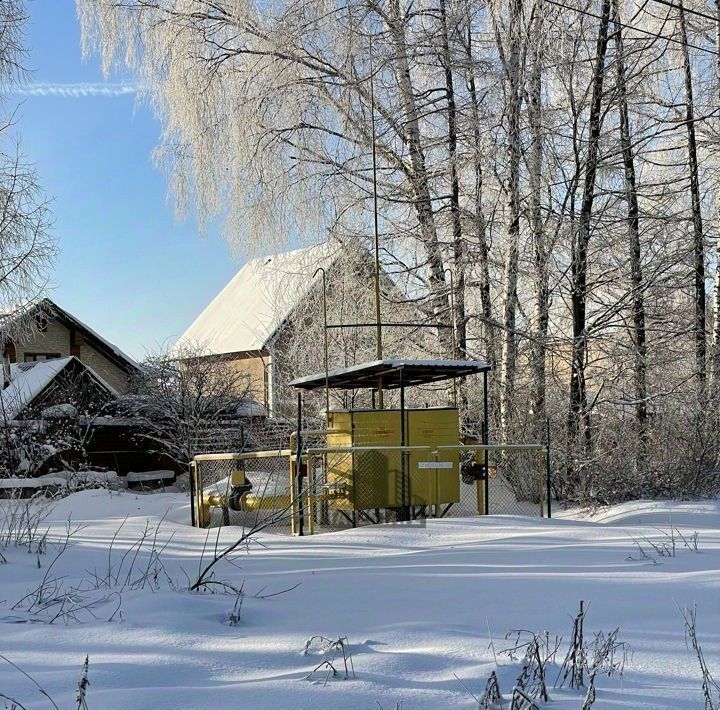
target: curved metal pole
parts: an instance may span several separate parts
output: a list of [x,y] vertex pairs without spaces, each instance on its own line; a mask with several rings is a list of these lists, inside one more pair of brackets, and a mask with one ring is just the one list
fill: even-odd
[[324,267],[318,267],[313,275],[313,280],[320,271],[322,274],[323,300],[324,345],[325,388],[326,410],[326,421],[329,421],[329,367],[328,363],[329,359],[328,348],[327,306],[327,296],[326,273]]
[[[454,293],[454,282],[452,269],[446,268],[444,271],[444,275],[449,273],[450,287],[451,326],[451,338],[453,358],[457,358],[456,327]],[[457,389],[456,378],[453,378],[453,399],[454,405],[457,409]]]

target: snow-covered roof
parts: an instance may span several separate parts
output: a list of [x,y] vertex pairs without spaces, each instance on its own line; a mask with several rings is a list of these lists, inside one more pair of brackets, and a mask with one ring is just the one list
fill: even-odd
[[85,331],[86,335],[90,335],[101,343],[119,359],[124,361],[133,368],[137,369],[141,369],[141,365],[117,346],[106,339],[96,331],[72,314],[53,303],[54,308],[62,310],[65,317],[75,323],[79,330]]
[[341,389],[376,388],[381,378],[383,388],[391,389],[435,382],[486,372],[492,369],[491,365],[483,361],[469,360],[417,360],[383,359],[358,364],[344,368],[335,369],[298,378],[289,383],[291,387],[304,390],[312,390],[327,386],[333,389]]
[[313,276],[318,267],[328,268],[340,256],[340,244],[328,241],[318,245],[258,258],[248,262],[197,318],[179,339],[178,344],[202,346],[210,355],[263,350],[320,276]]
[[0,422],[12,420],[42,392],[71,362],[75,361],[91,374],[93,378],[111,394],[117,395],[116,391],[93,370],[73,356],[34,362],[16,363],[10,365],[10,381],[7,387],[0,391]]
[[25,306],[0,313],[0,330],[5,331],[12,337],[15,326],[25,320],[30,320],[40,313],[50,317],[54,317],[82,333],[93,345],[125,370],[138,370],[142,367],[132,358],[111,342],[107,340],[68,311],[60,306],[49,298],[43,298]]
[[10,365],[10,384],[0,392],[0,402],[2,419],[11,420],[45,388],[67,365],[71,358],[67,357],[43,361],[14,364]]
[[268,417],[268,412],[265,406],[261,404],[254,398],[250,396],[246,396],[239,403],[235,414],[240,417]]

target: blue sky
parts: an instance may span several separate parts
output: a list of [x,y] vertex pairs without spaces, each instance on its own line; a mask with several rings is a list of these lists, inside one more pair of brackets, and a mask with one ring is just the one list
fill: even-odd
[[[52,299],[135,357],[142,357],[146,350],[156,350],[167,339],[178,336],[237,271],[241,263],[216,231],[201,236],[194,221],[177,222],[167,196],[166,178],[151,165],[151,152],[158,140],[160,128],[148,109],[136,106],[134,95],[65,97],[51,94],[14,96],[21,104],[17,123],[24,151],[37,166],[41,181],[53,203],[54,229],[61,251],[53,277]],[[34,0],[28,3],[30,19],[25,41],[30,51],[28,65],[35,71],[29,82],[52,88],[58,85],[104,82],[98,58],[82,59],[74,0]]]

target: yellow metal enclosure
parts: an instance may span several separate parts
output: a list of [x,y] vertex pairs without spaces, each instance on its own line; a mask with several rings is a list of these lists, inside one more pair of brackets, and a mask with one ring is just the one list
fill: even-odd
[[[503,495],[522,508],[544,502],[550,515],[550,446],[539,444],[488,444],[487,362],[475,361],[394,360],[387,358],[331,371],[304,376],[290,383],[297,391],[298,408],[296,430],[289,434],[288,448],[199,455],[192,460],[190,481],[193,525],[232,524],[288,527],[293,534],[301,535],[350,525],[415,520],[432,516],[489,514],[494,497]],[[484,373],[484,419],[480,437],[461,437],[457,407],[405,409],[405,389],[411,387],[431,384],[479,373]],[[381,408],[327,411],[330,390],[372,390]],[[316,420],[303,415],[303,394],[326,388],[327,427],[317,428]],[[521,459],[510,461],[510,452],[543,452],[545,456],[545,479],[535,478],[534,468],[527,472]],[[399,390],[399,409],[385,409],[379,392]],[[487,461],[491,452],[502,452],[494,488],[490,484],[494,475]]]
[[459,456],[458,450],[400,450],[401,446],[407,447],[418,446],[426,447],[455,446],[459,445],[459,417],[457,408],[404,409],[404,422],[400,410],[359,410],[333,411],[328,413],[328,429],[338,431],[327,435],[328,449],[353,448],[351,452],[335,451],[328,453],[328,483],[345,485],[347,495],[332,502],[334,508],[362,510],[457,503],[460,499]]

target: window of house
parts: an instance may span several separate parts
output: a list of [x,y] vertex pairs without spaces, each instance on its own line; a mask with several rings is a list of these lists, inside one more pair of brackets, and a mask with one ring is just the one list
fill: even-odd
[[24,354],[24,362],[33,362],[44,361],[61,358],[63,356],[59,353],[32,353],[28,352]]

